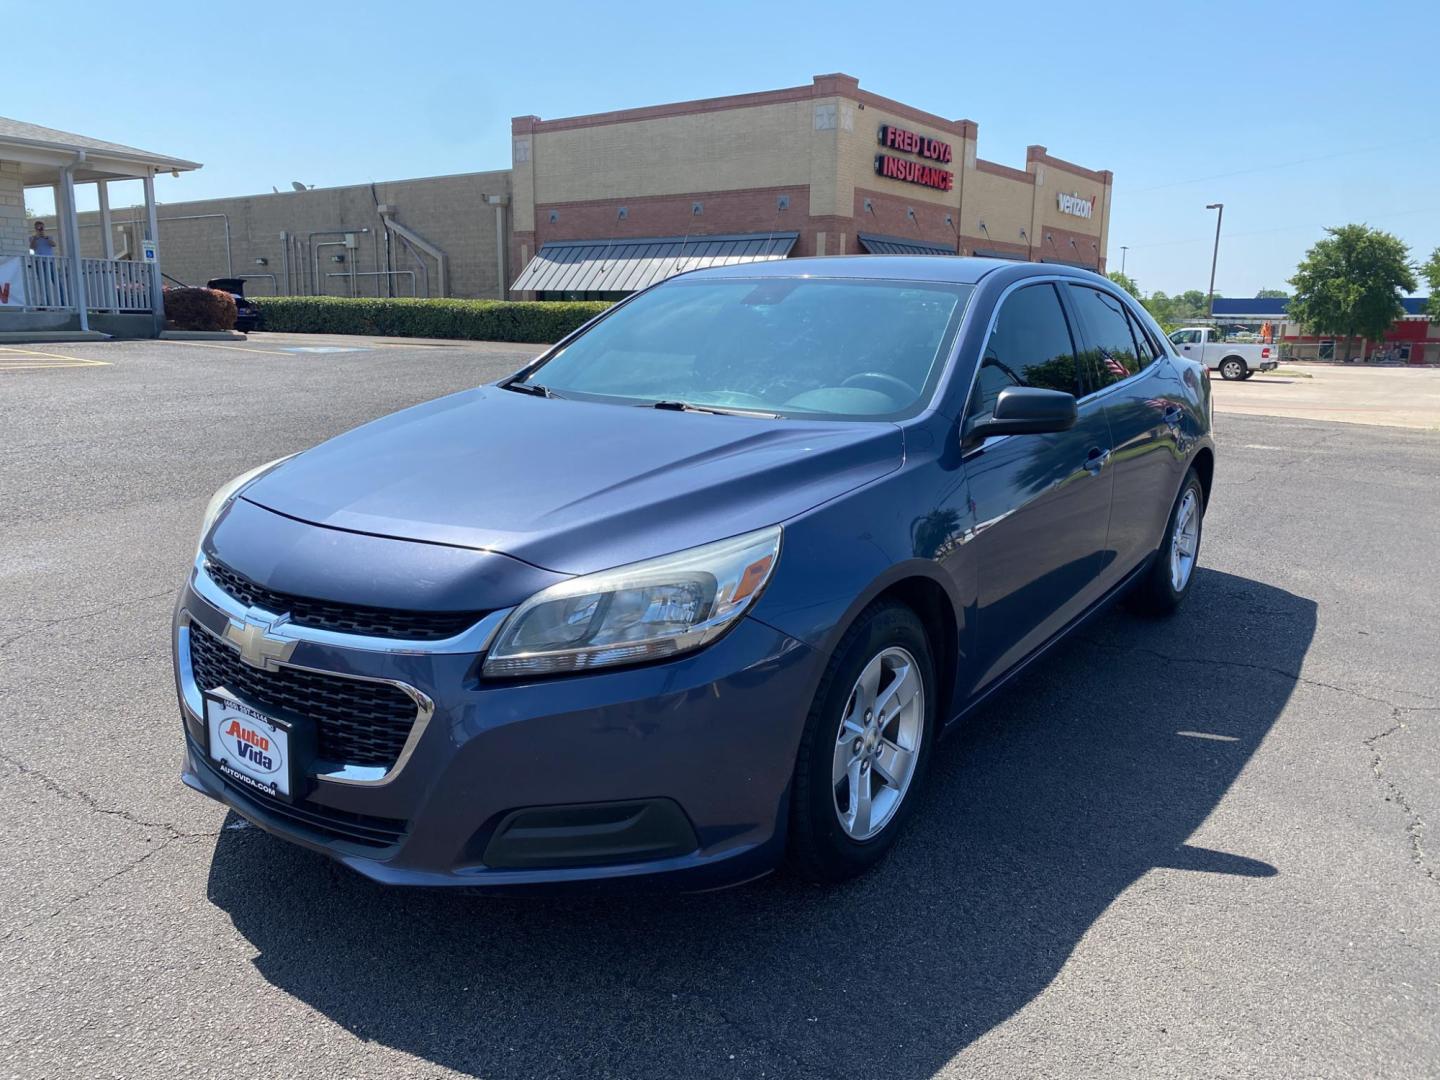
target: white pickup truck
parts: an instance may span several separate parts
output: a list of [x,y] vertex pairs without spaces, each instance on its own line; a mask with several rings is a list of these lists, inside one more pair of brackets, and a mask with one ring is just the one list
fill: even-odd
[[1218,370],[1224,380],[1237,380],[1248,379],[1257,371],[1267,371],[1278,367],[1278,347],[1258,342],[1244,343],[1226,340],[1212,327],[1192,327],[1176,330],[1168,336],[1182,355],[1203,363],[1211,370]]

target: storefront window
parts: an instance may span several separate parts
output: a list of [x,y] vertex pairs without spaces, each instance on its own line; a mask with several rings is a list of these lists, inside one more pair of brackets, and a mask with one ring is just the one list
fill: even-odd
[[1334,340],[1321,340],[1318,345],[1317,358],[1320,360],[1334,360],[1335,352],[1335,344]]

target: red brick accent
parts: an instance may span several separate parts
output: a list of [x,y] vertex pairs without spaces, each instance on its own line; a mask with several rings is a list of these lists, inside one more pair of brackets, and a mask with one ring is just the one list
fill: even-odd
[[[862,107],[869,105],[964,138],[977,138],[978,127],[972,119],[951,120],[859,88],[859,79],[846,74],[835,73],[814,76],[811,84],[774,90],[701,99],[548,120],[533,116],[512,118],[512,133],[553,131],[689,115],[725,109],[745,108],[821,97],[840,96],[855,99]],[[529,121],[525,127],[516,127],[523,121]]]
[[868,91],[857,89],[855,96],[862,107],[868,106],[875,107],[927,126],[948,132],[960,138],[977,138],[978,127],[975,122],[967,119],[951,120]]
[[[1054,226],[1041,226],[1038,235],[1032,238],[1033,256],[1038,262],[1049,259],[1094,265],[1098,262],[1103,266],[1098,249],[1099,237]],[[1070,243],[1072,239],[1076,243],[1073,248]]]
[[1031,256],[1031,249],[1026,243],[1012,242],[990,239],[983,234],[977,235],[965,234],[962,238],[962,254],[973,255],[977,249],[988,251],[997,251],[1016,256],[1022,259],[1029,260]]
[[981,159],[977,157],[975,163],[976,171],[982,171],[1021,182],[1033,184],[1035,180],[1033,173]]
[[790,101],[806,100],[816,96],[814,85],[807,85],[776,90],[673,103],[549,120],[536,119],[532,129],[537,132],[556,131],[619,123],[683,116],[726,109],[747,108]]
[[540,117],[532,115],[512,117],[512,135],[527,134],[532,132],[536,124],[540,122]]
[[1045,146],[1033,145],[1027,148],[1027,164],[1032,161],[1047,164],[1101,184],[1110,184],[1113,179],[1113,173],[1108,170],[1100,171],[1090,169],[1056,157],[1050,156]]
[[[811,225],[808,187],[778,187],[583,201],[537,205],[535,209],[536,238],[539,243],[575,239],[679,236],[687,233],[696,236],[737,233],[803,231]],[[789,209],[777,210],[778,197],[789,196]],[[695,201],[704,204],[701,216],[691,212]],[[552,209],[558,213],[558,220],[552,224],[548,219]],[[619,220],[618,209],[627,208],[627,219]]]
[[[924,242],[944,245],[954,249],[957,243],[957,230],[944,221],[947,215],[954,221],[958,219],[959,208],[856,187],[854,195],[854,215],[852,232],[876,233],[899,238],[913,238]],[[873,203],[873,214],[864,208],[867,197]],[[906,214],[907,209],[913,209],[916,214],[913,222]]]

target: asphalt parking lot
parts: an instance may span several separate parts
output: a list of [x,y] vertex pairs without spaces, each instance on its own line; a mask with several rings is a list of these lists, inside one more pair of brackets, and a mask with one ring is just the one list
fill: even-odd
[[208,495],[230,476],[394,409],[498,376],[537,351],[523,346],[394,344],[257,335],[245,344],[130,343],[33,347],[51,360],[0,350],[0,1024],[0,1075],[18,1077],[263,1076],[706,1077],[1420,1077],[1440,1074],[1440,855],[1440,577],[1433,568],[1440,521],[1440,438],[1432,432],[1224,412],[1217,423],[1220,463],[1195,592],[1178,618],[1152,623],[1115,612],[1095,621],[941,749],[915,824],[878,873],[829,891],[780,877],[705,896],[516,900],[386,890],[254,829],[179,784],[179,726],[170,674],[169,615]]

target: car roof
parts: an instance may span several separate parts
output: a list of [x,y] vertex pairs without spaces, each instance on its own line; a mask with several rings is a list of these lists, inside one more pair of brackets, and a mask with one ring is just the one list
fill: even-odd
[[1098,277],[1093,271],[1057,263],[1040,263],[978,257],[911,255],[846,255],[834,256],[787,258],[697,269],[679,276],[693,280],[696,276],[749,278],[762,277],[791,278],[808,277],[886,279],[968,284],[976,284],[988,275],[1006,270],[1018,270],[1075,277],[1079,279],[1094,279]]

